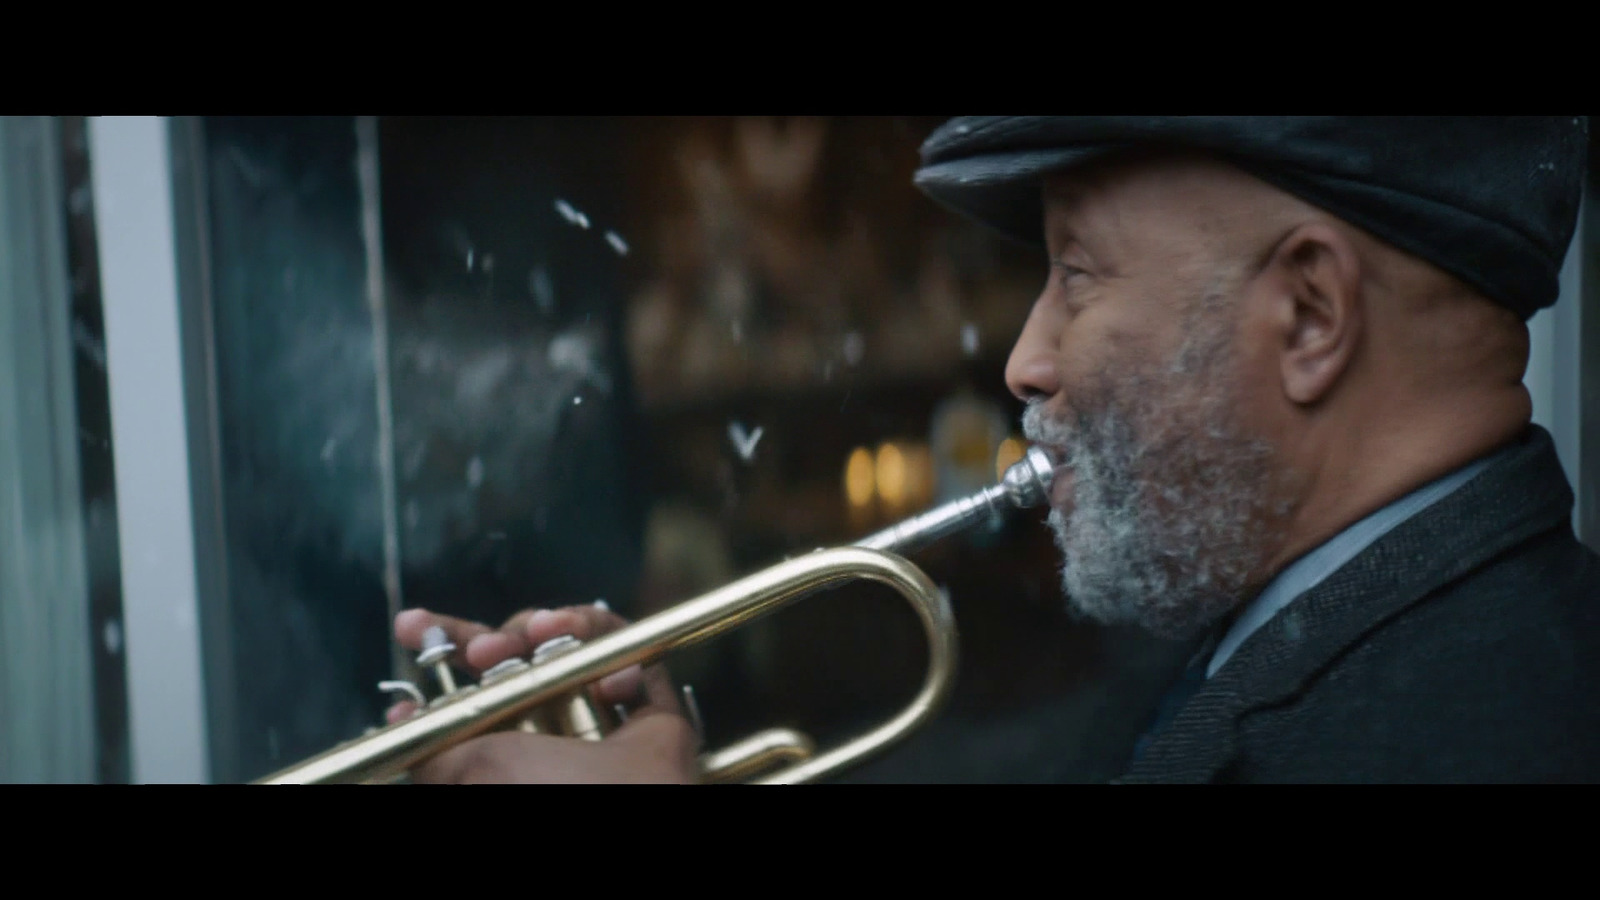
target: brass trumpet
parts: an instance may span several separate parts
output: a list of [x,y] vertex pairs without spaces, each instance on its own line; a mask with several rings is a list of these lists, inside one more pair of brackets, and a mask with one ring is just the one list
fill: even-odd
[[[403,779],[416,764],[474,737],[508,728],[598,740],[617,725],[617,718],[591,699],[591,684],[631,665],[649,665],[675,650],[705,641],[822,589],[852,579],[868,579],[892,587],[910,603],[925,630],[930,654],[926,677],[913,701],[892,719],[818,756],[808,736],[786,728],[769,729],[698,758],[701,775],[705,782],[734,782],[763,771],[752,783],[801,783],[815,780],[875,754],[929,720],[941,708],[954,682],[958,640],[950,604],[925,573],[901,556],[942,537],[1045,501],[1055,466],[1041,449],[1031,448],[995,485],[892,526],[848,546],[820,550],[779,563],[584,644],[569,636],[539,647],[529,660],[511,659],[485,672],[479,683],[457,687],[444,660],[451,647],[440,644],[425,648],[419,663],[434,666],[444,691],[407,720],[383,727],[259,780],[255,784],[388,783]],[[773,773],[767,770],[781,761],[794,763]]]

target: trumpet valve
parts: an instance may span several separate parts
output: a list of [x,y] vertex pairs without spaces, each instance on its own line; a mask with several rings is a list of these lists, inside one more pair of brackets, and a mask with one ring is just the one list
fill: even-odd
[[[532,668],[529,662],[520,658],[513,657],[505,660],[486,670],[480,678],[479,685],[486,687]],[[541,727],[539,711],[535,711],[517,721],[516,729],[523,732],[536,734],[545,732],[547,728]]]
[[443,691],[447,695],[455,692],[457,688],[448,664],[448,656],[457,648],[449,639],[444,629],[438,626],[432,626],[423,634],[423,648],[417,659],[417,665],[424,667],[432,667]]
[[409,681],[381,681],[378,686],[379,690],[395,695],[403,695],[415,703],[419,712],[427,706],[427,701],[422,691]]
[[[579,688],[552,702],[548,710],[551,720],[551,730],[564,735],[597,742],[618,725],[617,718],[614,713],[595,702],[586,688]],[[545,642],[535,649],[532,655],[532,666],[537,665],[582,647],[582,641],[572,635],[563,635]],[[537,722],[526,722],[520,726],[525,732],[537,728]]]
[[546,641],[535,648],[532,654],[532,663],[536,665],[577,649],[582,643],[576,636],[568,634],[556,637]]
[[514,657],[497,664],[484,672],[480,680],[481,685],[488,686],[520,672],[528,670],[531,666],[527,661]]

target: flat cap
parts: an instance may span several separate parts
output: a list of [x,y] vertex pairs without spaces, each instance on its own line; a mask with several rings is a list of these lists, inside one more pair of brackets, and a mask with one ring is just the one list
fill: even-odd
[[1426,117],[1418,116],[1232,117],[1031,116],[1025,117],[958,117],[942,125],[923,143],[915,184],[936,202],[1030,245],[1043,245],[1042,177],[1127,149],[1161,147],[1209,152],[1395,246],[1440,267],[1526,319],[1557,301],[1560,269],[1575,230],[1588,152],[1588,117]]

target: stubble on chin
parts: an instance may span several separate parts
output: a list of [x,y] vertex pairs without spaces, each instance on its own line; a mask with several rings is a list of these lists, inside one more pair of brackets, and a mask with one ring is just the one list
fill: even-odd
[[1070,477],[1070,501],[1053,507],[1048,520],[1062,557],[1062,585],[1071,612],[1104,625],[1136,625],[1168,639],[1191,639],[1217,623],[1240,605],[1269,544],[1275,516],[1272,448],[1242,426],[1226,375],[1230,372],[1225,330],[1214,322],[1193,332],[1169,366],[1103,374],[1073,397],[1075,409],[1051,416],[1041,402],[1031,403],[1024,416],[1024,431],[1029,440],[1054,448]]

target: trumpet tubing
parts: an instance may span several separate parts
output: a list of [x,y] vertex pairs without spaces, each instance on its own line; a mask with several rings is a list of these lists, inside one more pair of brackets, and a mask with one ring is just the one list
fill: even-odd
[[[478,684],[456,686],[444,660],[448,646],[427,648],[418,663],[433,665],[445,692],[410,717],[349,741],[252,783],[258,784],[391,783],[427,759],[483,734],[513,728],[598,741],[615,726],[615,719],[588,695],[594,682],[632,665],[650,665],[673,651],[711,639],[817,591],[849,580],[864,579],[892,587],[909,603],[923,627],[929,650],[927,673],[918,693],[895,717],[819,755],[807,736],[788,729],[772,728],[700,757],[702,781],[721,782],[750,779],[755,783],[800,783],[815,780],[876,753],[932,718],[950,693],[957,666],[958,638],[950,603],[924,572],[902,556],[902,552],[1008,512],[1044,502],[1052,470],[1050,460],[1035,447],[1007,472],[999,485],[935,509],[848,546],[817,550],[772,566],[586,643],[571,638],[542,646],[530,661],[510,660],[486,672]],[[777,761],[791,764],[774,772],[769,770]]]

